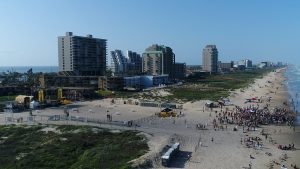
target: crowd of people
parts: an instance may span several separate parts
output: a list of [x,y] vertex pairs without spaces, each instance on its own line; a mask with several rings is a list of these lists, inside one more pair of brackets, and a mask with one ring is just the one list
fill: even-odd
[[295,117],[294,116],[288,109],[282,108],[275,108],[272,110],[270,109],[266,106],[262,108],[259,107],[259,105],[255,106],[251,105],[252,106],[241,108],[243,107],[235,106],[232,111],[227,109],[223,111],[222,109],[219,113],[215,110],[215,117],[213,120],[213,126],[214,128],[218,128],[220,124],[236,124],[240,126],[243,126],[243,130],[253,130],[260,125],[275,124],[286,124],[290,126],[293,126]]

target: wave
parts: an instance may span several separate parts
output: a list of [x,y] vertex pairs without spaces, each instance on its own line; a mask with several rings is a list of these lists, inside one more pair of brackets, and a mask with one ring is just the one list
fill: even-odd
[[[293,99],[296,103],[300,102],[300,68],[299,66],[289,65],[287,70],[285,74],[287,80],[285,84],[287,85],[288,91],[289,94],[291,99]],[[295,107],[297,112],[300,112],[300,105],[296,104]],[[297,124],[300,124],[300,113],[297,117]]]

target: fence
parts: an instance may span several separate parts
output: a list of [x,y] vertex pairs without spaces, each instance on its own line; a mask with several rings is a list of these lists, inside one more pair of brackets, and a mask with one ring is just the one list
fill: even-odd
[[77,116],[57,115],[48,115],[50,116],[44,115],[39,115],[35,116],[31,116],[13,117],[5,117],[5,124],[25,123],[35,123],[53,121],[69,122],[67,121],[74,122],[79,122],[88,123],[101,124],[114,125],[118,126],[129,127],[133,126],[133,121],[109,121],[101,119],[85,117]]
[[180,106],[174,103],[170,103],[162,102],[164,103],[152,102],[140,102],[140,106],[149,107],[156,107],[167,108],[171,108],[175,109],[179,107]]

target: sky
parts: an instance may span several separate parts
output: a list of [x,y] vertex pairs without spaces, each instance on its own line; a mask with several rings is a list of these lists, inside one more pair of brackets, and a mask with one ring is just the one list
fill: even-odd
[[107,39],[107,60],[110,60],[109,51],[116,49],[135,51],[142,54],[146,48],[153,44],[159,44],[171,47],[176,56],[176,62],[184,62],[189,65],[195,65],[202,64],[202,49],[208,44],[214,44],[218,47],[220,61],[227,62],[232,60],[251,59],[255,63],[267,60],[275,62],[279,61],[296,64],[300,64],[299,50],[300,40],[300,0],[253,0],[249,1],[235,0],[25,0],[0,0],[0,66],[58,66],[57,37],[62,36],[69,31],[76,35],[83,36],[90,34],[98,38]]

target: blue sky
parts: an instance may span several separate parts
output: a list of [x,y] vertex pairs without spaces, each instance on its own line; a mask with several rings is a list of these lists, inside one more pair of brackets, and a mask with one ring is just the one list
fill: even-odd
[[77,35],[91,34],[95,37],[108,39],[108,51],[115,49],[125,50],[129,49],[141,53],[150,45],[156,43],[170,46],[176,55],[176,61],[191,64],[201,64],[202,50],[206,44],[216,44],[219,51],[219,60],[223,61],[238,60],[248,58],[256,62],[264,60],[289,62],[290,63],[300,63],[299,51],[300,39],[300,0],[253,0],[249,1],[237,0],[25,0],[1,0],[0,5],[0,66],[20,66],[57,65],[57,36],[64,35],[66,31],[71,31]]

